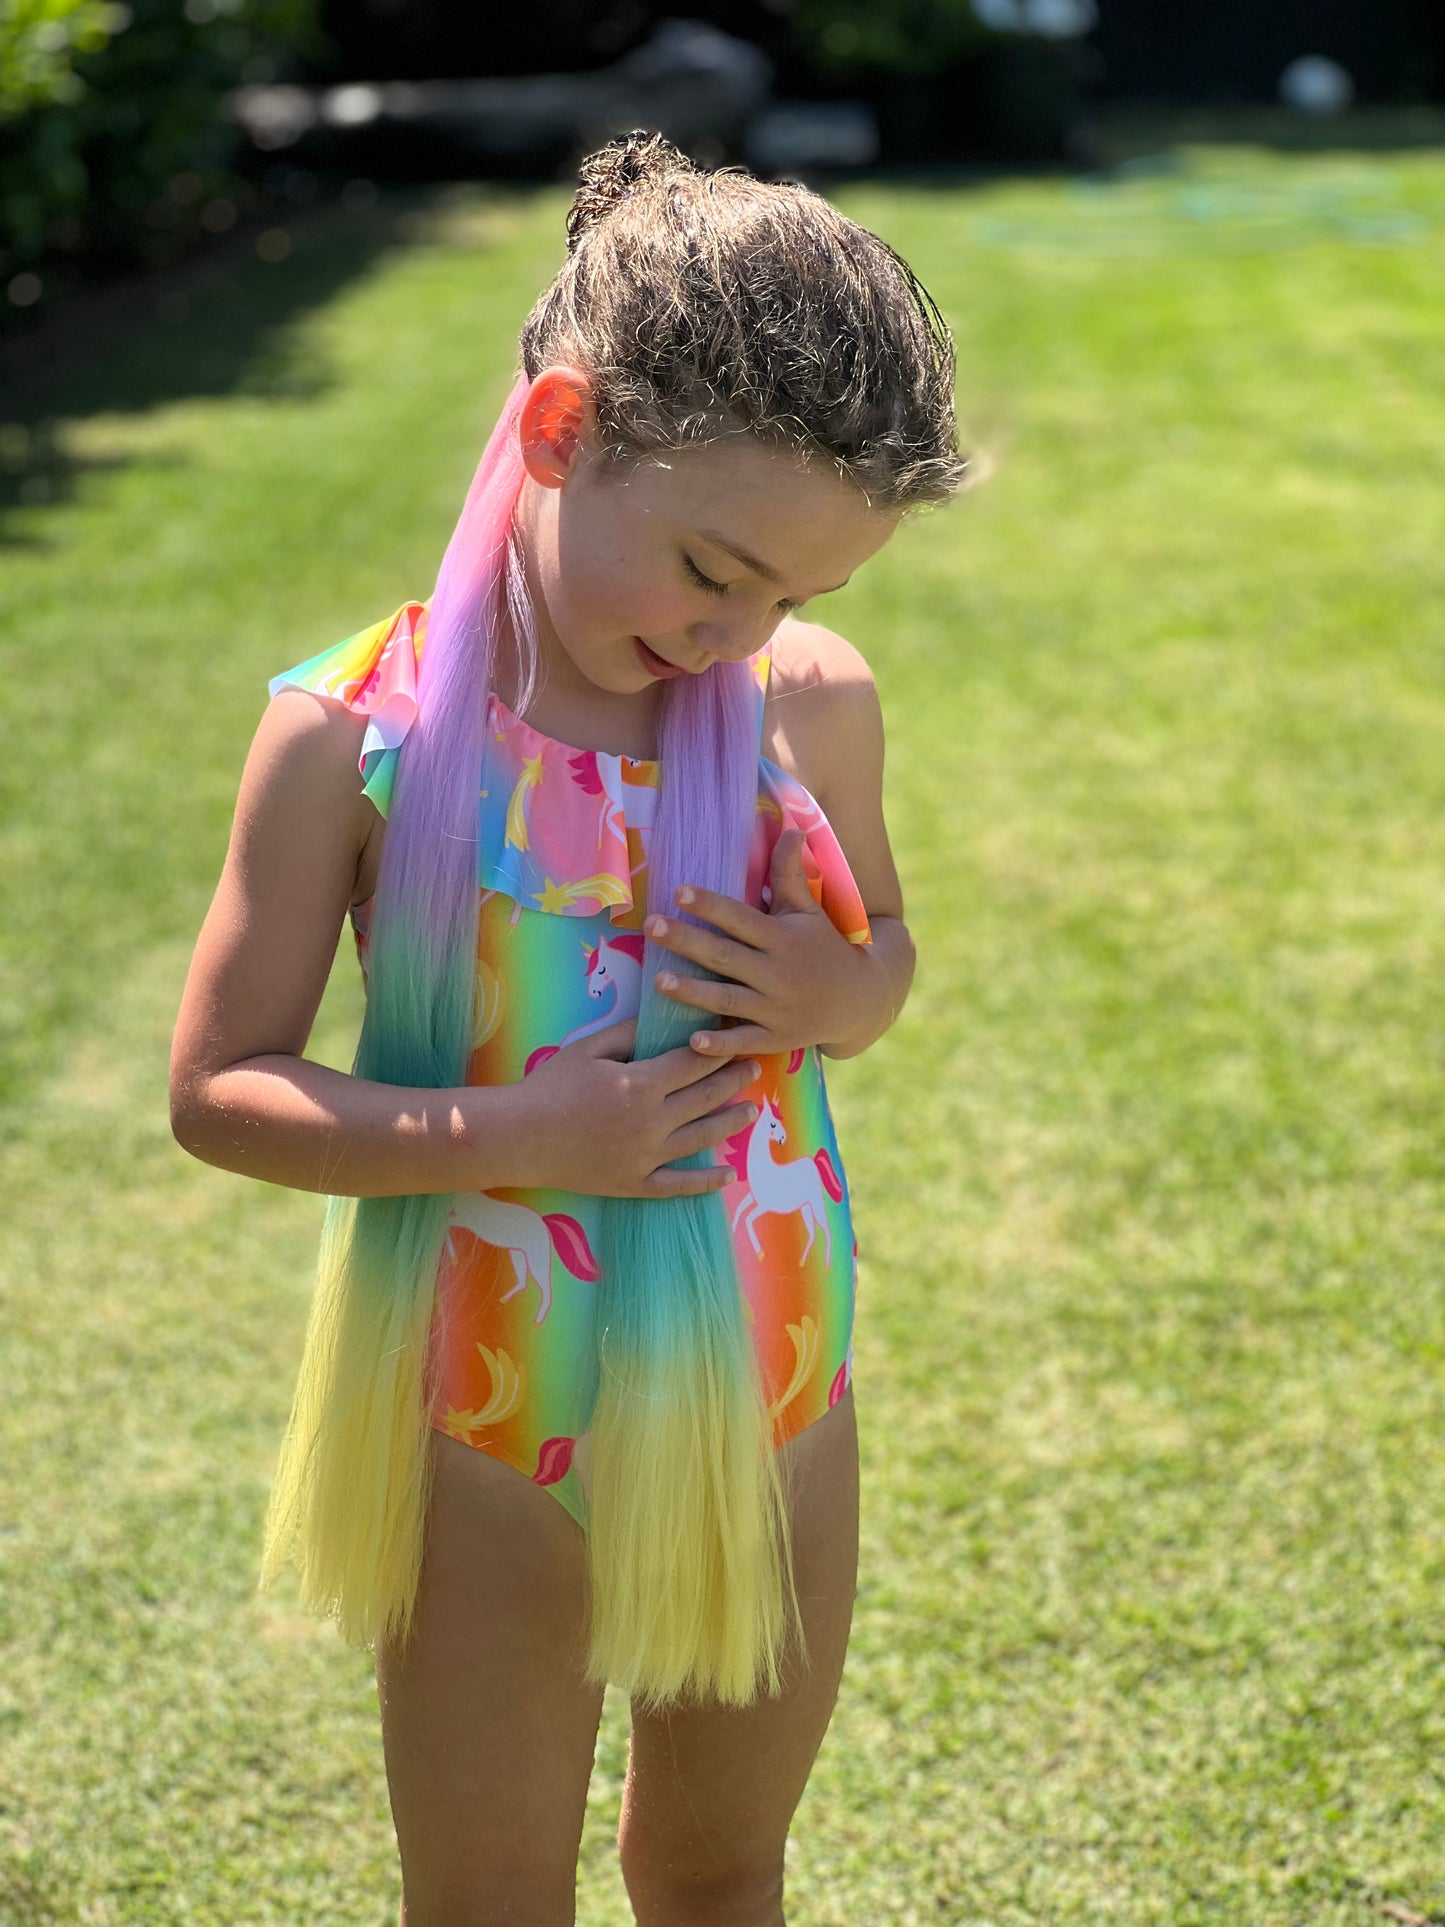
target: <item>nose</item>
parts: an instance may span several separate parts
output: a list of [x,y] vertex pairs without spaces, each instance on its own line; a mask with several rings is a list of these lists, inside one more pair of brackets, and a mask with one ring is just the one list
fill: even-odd
[[741,614],[729,622],[706,621],[693,624],[689,633],[694,646],[712,658],[733,661],[747,660],[762,647],[777,624],[778,616],[772,615],[762,621]]

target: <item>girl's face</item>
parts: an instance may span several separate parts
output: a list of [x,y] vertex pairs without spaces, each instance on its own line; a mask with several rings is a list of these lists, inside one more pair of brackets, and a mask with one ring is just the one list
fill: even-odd
[[843,583],[890,539],[900,515],[870,508],[857,488],[822,466],[810,469],[746,436],[693,449],[605,476],[595,456],[587,378],[573,371],[547,370],[536,379],[520,428],[527,471],[519,509],[546,679],[579,692],[586,687],[618,696],[642,693],[665,679],[666,667],[699,674],[717,660],[744,660],[762,647],[785,614]]

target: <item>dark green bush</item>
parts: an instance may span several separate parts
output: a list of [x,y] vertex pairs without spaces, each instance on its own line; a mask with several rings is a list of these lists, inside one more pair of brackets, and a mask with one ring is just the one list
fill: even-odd
[[792,30],[808,58],[824,72],[851,73],[866,71],[911,75],[932,75],[994,43],[1000,37],[981,21],[970,0],[803,0],[791,17]]
[[223,96],[238,83],[275,77],[292,49],[310,51],[318,45],[316,0],[0,0],[0,274],[38,265],[44,257],[80,259],[98,269],[171,259],[196,233],[219,231],[234,214],[232,163],[239,134],[222,112]]

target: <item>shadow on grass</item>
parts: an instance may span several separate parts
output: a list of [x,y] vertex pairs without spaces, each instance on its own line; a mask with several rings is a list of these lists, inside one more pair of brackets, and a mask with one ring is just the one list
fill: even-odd
[[[38,546],[44,539],[33,526],[21,527],[18,512],[69,501],[87,474],[123,467],[130,457],[77,456],[63,432],[66,422],[97,414],[138,415],[176,401],[236,394],[293,400],[327,392],[331,372],[297,324],[390,252],[413,242],[455,200],[454,188],[434,186],[386,189],[369,209],[327,207],[272,227],[250,226],[200,258],[77,297],[43,329],[0,347],[0,547]],[[514,200],[522,189],[497,189],[498,200]]]

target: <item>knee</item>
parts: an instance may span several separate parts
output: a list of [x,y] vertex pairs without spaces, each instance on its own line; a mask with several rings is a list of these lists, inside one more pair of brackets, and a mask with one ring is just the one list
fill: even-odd
[[719,1855],[702,1856],[694,1850],[671,1853],[664,1842],[640,1839],[635,1831],[624,1829],[619,1839],[622,1874],[639,1927],[784,1927],[782,1854],[753,1859],[730,1853],[725,1843],[719,1845]]

